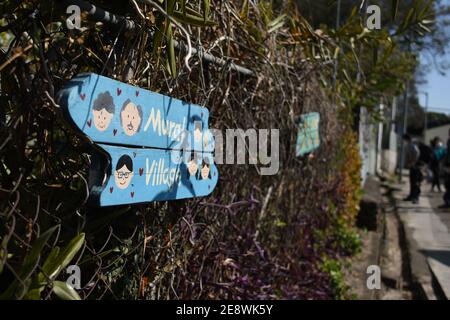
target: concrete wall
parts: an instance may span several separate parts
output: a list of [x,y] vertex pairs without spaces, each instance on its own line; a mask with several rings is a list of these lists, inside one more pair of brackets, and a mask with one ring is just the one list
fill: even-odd
[[397,150],[393,150],[385,149],[382,152],[381,156],[382,160],[381,167],[382,171],[386,172],[390,174],[395,174],[396,168],[397,167],[398,155]]
[[384,125],[383,144],[383,149],[381,153],[382,161],[381,166],[383,171],[390,174],[395,174],[398,163],[398,137],[396,131],[396,100],[394,99],[390,108],[385,109],[385,116],[386,120]]
[[385,121],[381,122],[373,121],[367,111],[367,109],[362,107],[360,110],[359,137],[360,153],[362,161],[361,176],[363,185],[367,177],[375,175],[381,171],[391,174],[395,174],[398,160],[398,139],[395,126],[395,119],[396,107],[395,100],[390,108],[382,104],[379,106],[381,115],[382,113]]

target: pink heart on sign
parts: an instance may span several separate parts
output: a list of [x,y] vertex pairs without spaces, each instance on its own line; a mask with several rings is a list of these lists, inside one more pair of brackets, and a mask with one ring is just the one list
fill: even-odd
[[138,97],[140,92],[137,90],[136,89],[135,95],[136,93],[136,97]]
[[143,174],[144,169],[143,168],[139,168],[139,175],[142,176]]
[[109,190],[110,192],[111,193],[112,193],[114,188],[112,187],[111,186]]
[[117,129],[113,129],[113,135],[115,136],[117,132]]
[[86,96],[86,94],[85,93],[81,93],[80,96],[81,100],[85,100]]
[[119,88],[117,88],[117,95],[120,96],[120,95],[122,92],[123,91]]
[[134,196],[134,192],[131,192],[130,194],[133,199]]

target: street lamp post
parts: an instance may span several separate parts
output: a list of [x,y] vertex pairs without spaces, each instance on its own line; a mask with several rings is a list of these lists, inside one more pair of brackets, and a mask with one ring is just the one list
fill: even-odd
[[402,181],[402,175],[403,167],[405,159],[404,144],[404,140],[403,136],[407,133],[407,125],[408,109],[409,87],[409,80],[407,80],[403,97],[403,101],[404,105],[403,104],[402,120],[400,140],[400,153],[398,167],[398,182],[401,183]]
[[428,117],[427,115],[429,106],[428,104],[429,100],[429,96],[428,92],[422,91],[418,93],[420,93],[425,95],[425,107],[424,121],[423,138],[423,142],[426,143],[425,139],[426,137],[426,133],[428,125]]

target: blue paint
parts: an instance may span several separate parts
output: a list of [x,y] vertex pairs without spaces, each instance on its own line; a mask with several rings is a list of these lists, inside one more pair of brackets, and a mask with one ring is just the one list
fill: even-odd
[[[96,142],[103,143],[166,149],[194,149],[198,151],[212,152],[214,148],[212,136],[208,129],[209,111],[203,107],[136,87],[105,77],[89,73],[79,75],[71,80],[67,86],[59,92],[58,97],[59,104],[63,106],[67,116],[77,128]],[[202,135],[202,143],[195,143],[193,139],[196,123]]]
[[81,133],[89,138],[95,145],[90,172],[90,203],[100,206],[106,206],[178,199],[182,199],[205,196],[212,192],[218,182],[218,171],[213,161],[214,139],[208,128],[208,119],[209,113],[206,108],[136,87],[105,77],[90,73],[77,75],[58,94],[58,102],[64,111],[65,116]]
[[[191,154],[177,150],[141,149],[129,148],[100,144],[98,145],[111,156],[111,171],[104,185],[96,188],[94,192],[98,198],[98,205],[105,206],[177,199],[181,199],[205,196],[212,192],[218,182],[218,171],[213,162],[213,157],[211,153],[196,152],[193,161],[191,161]],[[119,159],[128,159],[128,164],[121,166],[127,161]],[[198,170],[194,167],[193,163],[197,164]]]
[[320,117],[319,113],[313,112],[315,113],[309,113],[301,116],[300,118],[298,134],[296,144],[296,156],[302,156],[306,154],[310,153],[316,149],[320,146],[320,142],[319,125]]

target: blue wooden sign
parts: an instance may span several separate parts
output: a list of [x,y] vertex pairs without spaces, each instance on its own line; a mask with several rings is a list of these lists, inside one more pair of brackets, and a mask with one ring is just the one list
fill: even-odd
[[90,73],[77,75],[58,94],[58,101],[64,111],[65,116],[78,130],[96,145],[95,151],[92,156],[89,182],[90,186],[90,201],[97,205],[103,206],[189,198],[207,195],[212,192],[218,182],[218,172],[213,160],[214,141],[213,136],[208,129],[208,110],[203,107],[188,103],[95,74]]
[[319,125],[320,117],[319,113],[314,112],[303,115],[300,118],[299,129],[296,144],[296,156],[302,156],[306,154],[310,153],[319,147],[320,145]]

